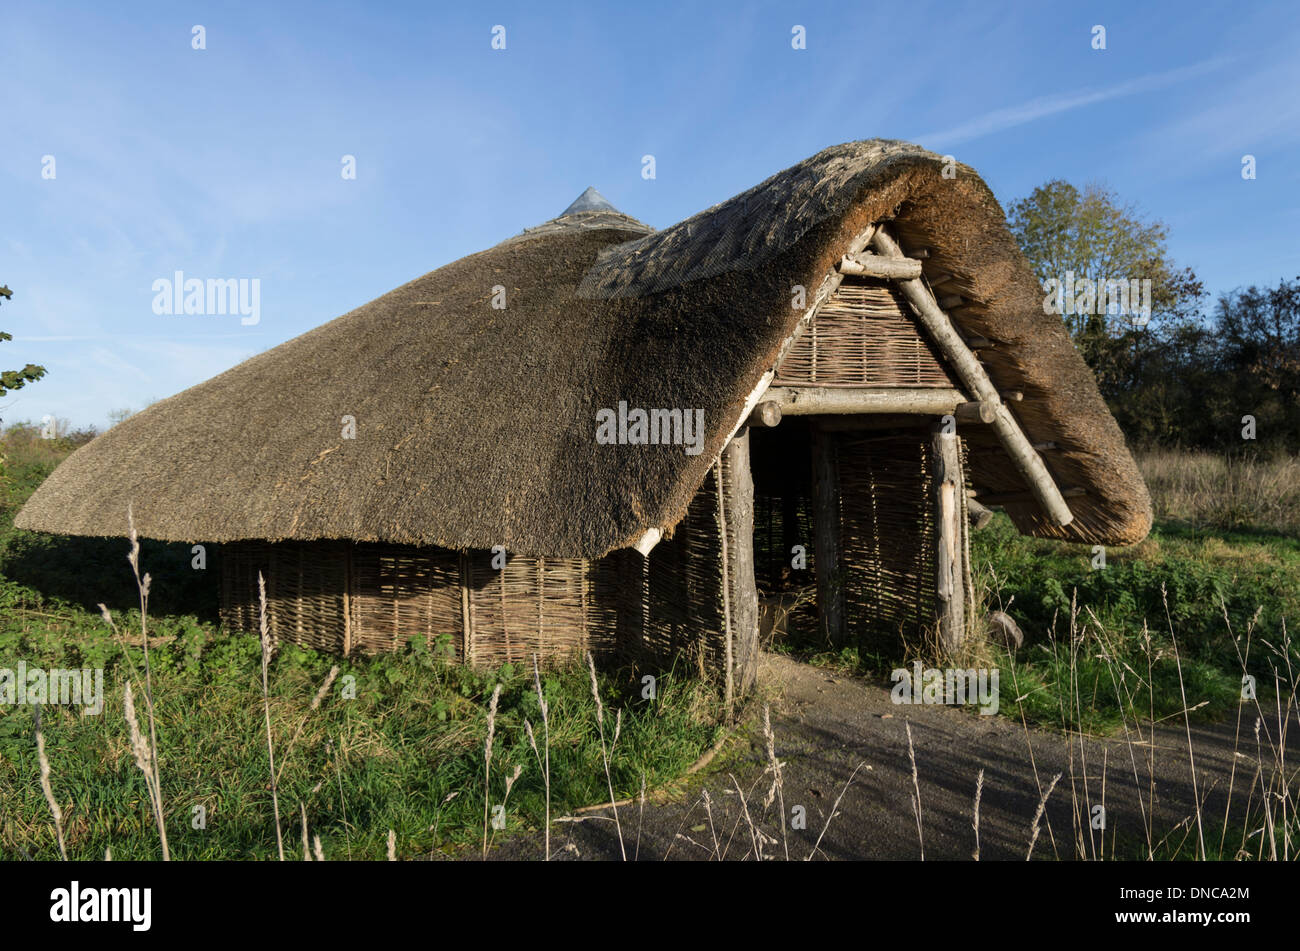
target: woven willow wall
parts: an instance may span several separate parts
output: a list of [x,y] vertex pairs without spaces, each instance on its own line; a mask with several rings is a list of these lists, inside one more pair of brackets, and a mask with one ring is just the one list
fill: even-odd
[[848,277],[816,313],[808,326],[779,365],[773,385],[833,387],[949,387],[955,385],[933,346],[922,337],[897,290],[886,281]]
[[[895,649],[900,640],[913,641],[934,624],[937,594],[932,450],[928,430],[876,434],[868,432],[840,434],[837,451],[841,493],[841,561],[845,571],[846,620],[849,633],[865,651]],[[959,520],[964,548],[968,527],[965,517]],[[969,567],[963,557],[964,584],[969,591]],[[965,444],[960,449],[965,470]]]
[[550,661],[580,656],[590,649],[597,657],[662,666],[681,654],[716,670],[726,656],[716,470],[707,478],[672,537],[662,540],[647,558],[628,548],[594,562],[575,559],[507,557],[504,569],[494,568],[491,551],[460,553],[437,549],[341,542],[234,543],[222,547],[222,620],[232,629],[256,634],[259,622],[257,579],[259,569],[266,580],[269,626],[276,639],[336,653],[400,650],[413,635],[461,660],[484,666],[530,662],[533,652]]
[[[933,624],[936,607],[934,515],[930,432],[926,426],[912,429],[881,431],[863,430],[835,433],[840,495],[838,534],[845,589],[846,634],[861,648],[896,653],[900,640],[913,640]],[[806,589],[815,583],[813,515],[808,459],[811,452],[807,433],[794,421],[766,433],[755,444],[755,565],[760,587],[770,594]],[[792,613],[786,629],[817,630],[818,605],[811,600]],[[791,546],[806,547],[807,570],[791,570]]]

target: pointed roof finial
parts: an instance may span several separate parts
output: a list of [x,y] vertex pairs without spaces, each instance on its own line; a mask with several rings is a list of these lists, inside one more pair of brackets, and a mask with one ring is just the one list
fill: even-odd
[[560,217],[581,212],[598,211],[608,211],[618,213],[618,210],[593,187],[588,187],[582,194],[561,213]]

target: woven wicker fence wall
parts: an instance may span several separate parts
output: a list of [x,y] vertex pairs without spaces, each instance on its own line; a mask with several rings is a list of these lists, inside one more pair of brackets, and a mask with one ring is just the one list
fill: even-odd
[[779,366],[773,385],[833,387],[947,387],[955,385],[933,346],[922,337],[896,289],[886,282],[860,278],[847,278],[818,311]]
[[[900,639],[913,640],[934,624],[936,607],[936,564],[932,450],[928,431],[921,429],[896,434],[846,433],[840,435],[838,456],[841,491],[841,562],[845,570],[846,626],[863,650],[895,649]],[[964,582],[969,589],[969,566],[964,565],[967,576]],[[966,526],[964,517],[960,522],[964,537]]]
[[596,561],[506,556],[504,568],[494,568],[494,553],[341,542],[242,542],[222,547],[222,620],[232,629],[256,634],[259,623],[257,572],[266,579],[269,628],[277,639],[335,653],[371,653],[402,648],[412,635],[460,660],[483,666],[530,663],[534,652],[546,660],[572,659],[590,650],[598,657],[661,667],[682,653],[715,669],[726,659],[716,474],[708,477],[672,537],[662,540],[647,559],[629,548]]

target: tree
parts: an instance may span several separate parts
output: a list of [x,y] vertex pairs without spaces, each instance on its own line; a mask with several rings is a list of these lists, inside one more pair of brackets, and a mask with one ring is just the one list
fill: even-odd
[[1063,319],[1078,349],[1096,376],[1102,394],[1130,440],[1140,444],[1195,440],[1204,427],[1189,411],[1193,402],[1204,397],[1193,389],[1214,364],[1213,343],[1199,309],[1206,292],[1191,268],[1176,268],[1166,249],[1167,228],[1162,222],[1145,218],[1133,204],[1124,204],[1113,191],[1094,183],[1082,189],[1055,179],[1010,205],[1008,223],[1040,281],[1064,285],[1059,296],[1045,288],[1045,310],[1050,303],[1080,303],[1075,293],[1090,282],[1100,292],[1110,280],[1141,289],[1142,304],[1149,288],[1150,312],[1133,313],[1139,308],[1130,293],[1129,314],[1119,313],[1099,294],[1083,293],[1081,307],[1064,306]]
[[[1038,187],[1026,198],[1011,203],[1008,223],[1040,281],[1062,283],[1064,308],[1063,317],[1074,341],[1106,390],[1141,370],[1141,355],[1153,345],[1153,331],[1196,319],[1205,289],[1190,268],[1176,269],[1166,250],[1167,227],[1158,220],[1145,220],[1133,204],[1123,204],[1114,192],[1094,182],[1081,191],[1066,181],[1055,180]],[[1089,293],[1082,309],[1070,306],[1080,282],[1090,282],[1101,291],[1108,281],[1150,283],[1150,314],[1119,314]],[[1130,311],[1139,309],[1131,300]]]
[[[28,383],[37,381],[45,375],[46,371],[45,367],[28,364],[22,370],[10,371],[0,371],[0,398],[6,395],[11,391],[18,390]],[[12,298],[12,291],[6,286],[0,286],[0,296],[7,300]],[[0,330],[0,342],[12,340],[12,335]]]

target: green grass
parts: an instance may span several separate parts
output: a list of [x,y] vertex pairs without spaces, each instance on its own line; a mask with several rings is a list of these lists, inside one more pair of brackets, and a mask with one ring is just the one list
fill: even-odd
[[[541,736],[541,718],[531,672],[509,666],[486,673],[443,662],[417,646],[404,654],[346,664],[321,708],[309,713],[309,703],[335,659],[287,645],[279,650],[270,670],[272,719],[280,778],[279,798],[287,840],[299,851],[299,803],[305,804],[310,827],[330,857],[383,858],[387,829],[394,829],[402,856],[479,844],[482,837],[486,703],[496,682],[502,684],[493,755],[492,803],[502,802],[505,778],[518,763],[524,770],[507,803],[507,831],[542,826],[545,804],[541,775],[523,728],[527,718]],[[260,649],[255,637],[217,634],[201,625],[152,653],[161,778],[173,858],[273,858],[275,842],[260,684]],[[82,658],[107,659],[105,711],[99,716],[81,716],[76,708],[46,706],[43,719],[55,795],[63,805],[70,857],[101,858],[107,846],[121,859],[158,858],[159,848],[142,773],[133,764],[121,700],[126,661],[108,638],[80,625],[69,627],[78,637],[15,637],[8,623],[0,665],[77,666]],[[664,676],[655,703],[639,700],[639,685],[614,677],[603,678],[602,697],[608,708],[623,708],[622,730],[611,765],[616,796],[637,792],[643,771],[650,788],[681,775],[717,735],[709,687],[689,678]],[[587,672],[570,669],[542,673],[551,726],[552,815],[608,798]],[[9,857],[57,858],[48,809],[40,791],[30,707],[7,707],[0,716],[0,789],[4,789],[3,848]],[[196,806],[206,806],[207,829],[191,828]],[[292,748],[287,744],[302,723],[305,727]],[[143,655],[133,648],[137,669]]]
[[[1282,644],[1284,622],[1300,615],[1300,540],[1262,531],[1193,530],[1159,523],[1145,542],[1131,548],[1107,550],[1105,568],[1092,568],[1092,547],[1021,537],[1005,516],[999,514],[985,530],[972,535],[972,560],[991,607],[1004,607],[1018,621],[1030,643],[1016,659],[1000,654],[1005,679],[1014,672],[1016,696],[1024,696],[1024,714],[1032,722],[1103,733],[1119,725],[1124,716],[1163,719],[1182,712],[1184,689],[1194,717],[1219,719],[1234,714],[1240,702],[1243,667],[1257,678],[1262,697],[1273,678],[1273,665],[1282,661],[1263,643]],[[1070,634],[1072,603],[1078,611],[1073,642]],[[1003,713],[1019,716],[1020,710],[1003,704]],[[1248,658],[1245,633],[1253,630]]]
[[[542,723],[531,667],[478,671],[448,663],[417,639],[401,654],[347,660],[281,644],[270,666],[270,701],[282,826],[289,857],[301,856],[300,803],[328,858],[384,858],[388,830],[395,830],[398,857],[478,851],[484,829],[484,748],[488,699],[497,683],[503,685],[495,729],[490,802],[503,802],[506,776],[523,767],[506,805],[504,834],[544,825],[545,805],[543,778],[523,728],[528,719],[542,742]],[[88,858],[155,859],[162,855],[143,774],[134,764],[123,709],[123,685],[130,676],[143,718],[142,651],[117,642],[93,605],[104,600],[127,638],[140,634],[137,595],[123,540],[64,539],[23,532],[11,527],[17,506],[50,470],[57,455],[38,445],[32,453],[10,452],[0,516],[0,668],[103,668],[106,699],[101,715],[81,715],[80,708],[44,706],[42,718],[54,794],[62,806],[69,858]],[[177,859],[268,859],[277,854],[261,686],[261,646],[255,637],[221,631],[215,620],[216,552],[203,572],[191,568],[189,547],[145,543],[140,567],[153,575],[149,620],[159,768],[171,853]],[[619,709],[623,726],[610,764],[616,798],[678,778],[714,741],[720,729],[718,693],[712,685],[670,672],[659,677],[655,701],[641,699],[641,685],[631,670],[600,673],[608,738]],[[609,799],[588,672],[574,667],[541,672],[550,720],[551,814]],[[0,856],[57,859],[55,832],[40,785],[31,706],[0,706]],[[342,670],[319,709],[310,711],[311,700],[335,662]]]
[[[986,528],[971,535],[974,582],[987,610],[1006,609],[1023,629],[1029,643],[1014,656],[994,645],[980,645],[968,665],[1000,667],[1004,696],[1022,702],[1001,705],[1001,714],[1044,726],[1107,734],[1118,728],[1126,717],[1159,720],[1181,715],[1184,689],[1193,719],[1220,719],[1234,715],[1240,703],[1243,668],[1256,678],[1260,696],[1269,695],[1275,664],[1284,664],[1283,656],[1265,645],[1282,645],[1284,624],[1300,616],[1300,539],[1263,528],[1192,527],[1172,521],[1158,523],[1147,540],[1134,547],[1107,549],[1105,567],[1093,569],[1093,547],[1022,536],[1002,512]],[[813,614],[793,617],[790,632],[773,647],[810,664],[880,679],[907,660],[902,647],[862,654],[854,647],[831,651],[820,639]],[[1300,670],[1300,655],[1292,648],[1292,661]],[[1077,612],[1071,638],[1071,611]]]

